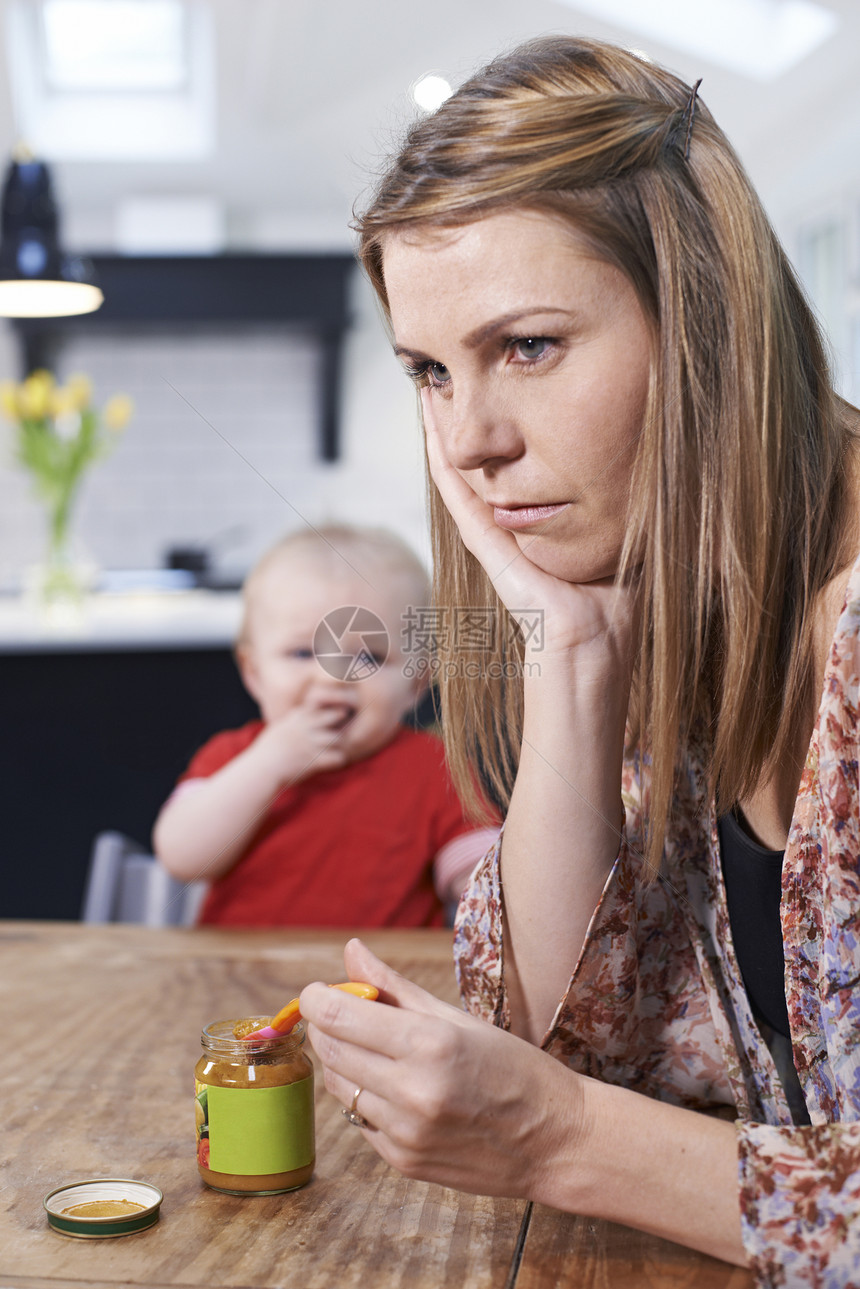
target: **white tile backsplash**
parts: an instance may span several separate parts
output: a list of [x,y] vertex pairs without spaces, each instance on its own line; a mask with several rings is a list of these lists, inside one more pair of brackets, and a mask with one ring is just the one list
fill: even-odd
[[[224,540],[220,555],[235,568],[248,563],[273,538],[297,519],[278,492],[302,510],[310,481],[327,467],[317,459],[317,346],[313,338],[283,328],[207,335],[198,333],[154,337],[131,330],[71,337],[60,353],[59,378],[84,370],[93,379],[98,403],[120,390],[135,399],[135,414],[112,456],[91,469],[80,494],[77,527],[86,549],[104,567],[148,567],[161,565],[169,545]],[[0,473],[2,560],[4,577],[40,557],[41,517],[27,495],[26,480],[6,463]]]
[[[113,455],[90,470],[80,495],[76,531],[87,554],[105,569],[159,567],[169,546],[213,542],[218,570],[239,577],[269,544],[304,522],[342,521],[391,526],[427,557],[423,470],[413,391],[397,369],[367,285],[357,278],[351,310],[355,323],[346,340],[341,409],[342,458],[326,464],[318,456],[319,416],[317,401],[318,349],[314,337],[294,327],[153,333],[134,329],[70,337],[59,355],[59,376],[83,370],[93,379],[98,404],[120,390],[135,399],[136,412]],[[41,558],[44,536],[42,512],[31,496],[27,477],[11,460],[9,427],[0,422],[0,586],[17,584],[24,570]],[[19,377],[19,353],[10,327],[0,325],[0,377]]]

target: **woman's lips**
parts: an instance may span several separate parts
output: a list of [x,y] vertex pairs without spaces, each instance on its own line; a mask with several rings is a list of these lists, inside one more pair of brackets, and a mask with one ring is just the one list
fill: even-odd
[[544,523],[562,511],[569,503],[565,502],[546,505],[527,505],[507,508],[507,507],[494,506],[494,520],[497,525],[509,530],[526,528],[539,523]]

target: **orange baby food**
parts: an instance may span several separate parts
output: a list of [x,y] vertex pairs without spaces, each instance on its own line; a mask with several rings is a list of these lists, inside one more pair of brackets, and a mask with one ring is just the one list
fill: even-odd
[[271,1018],[264,1019],[260,1018],[247,1018],[236,1021],[233,1028],[233,1036],[237,1039],[243,1039],[249,1034],[253,1033],[255,1029],[263,1028],[271,1025]]

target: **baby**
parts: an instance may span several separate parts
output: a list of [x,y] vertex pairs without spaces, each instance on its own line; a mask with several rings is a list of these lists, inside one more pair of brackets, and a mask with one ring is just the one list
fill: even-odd
[[421,926],[445,924],[445,905],[456,899],[471,871],[494,841],[498,831],[468,823],[448,776],[441,740],[400,724],[423,690],[422,669],[403,652],[402,619],[408,607],[429,604],[429,588],[423,565],[397,537],[384,531],[333,526],[288,536],[267,553],[249,575],[243,589],[244,615],[235,653],[244,683],[259,707],[262,720],[216,735],[197,753],[155,822],[154,849],[165,868],[179,880],[211,882],[199,923],[241,926]]

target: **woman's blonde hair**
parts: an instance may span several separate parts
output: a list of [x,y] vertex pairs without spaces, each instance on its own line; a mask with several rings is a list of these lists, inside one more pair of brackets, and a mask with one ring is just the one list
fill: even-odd
[[[431,116],[416,123],[358,223],[360,258],[385,307],[384,241],[391,232],[417,226],[466,224],[500,208],[530,208],[563,217],[630,280],[654,331],[652,378],[631,489],[621,575],[641,579],[644,609],[631,708],[631,729],[650,771],[648,859],[653,872],[659,865],[681,755],[695,726],[707,741],[710,789],[728,810],[782,765],[793,764],[813,694],[813,610],[817,595],[847,561],[844,497],[850,410],[834,393],[822,342],[813,315],[738,159],[706,108],[676,76],[622,49],[595,41],[558,37],[533,41],[490,63]],[[470,794],[470,761],[501,808],[509,801],[518,761],[522,724],[521,640],[506,631],[498,642],[504,664],[480,684],[441,659],[443,721],[451,765],[463,793]],[[486,605],[504,613],[482,568],[467,551],[433,485],[429,484],[438,605]]]

